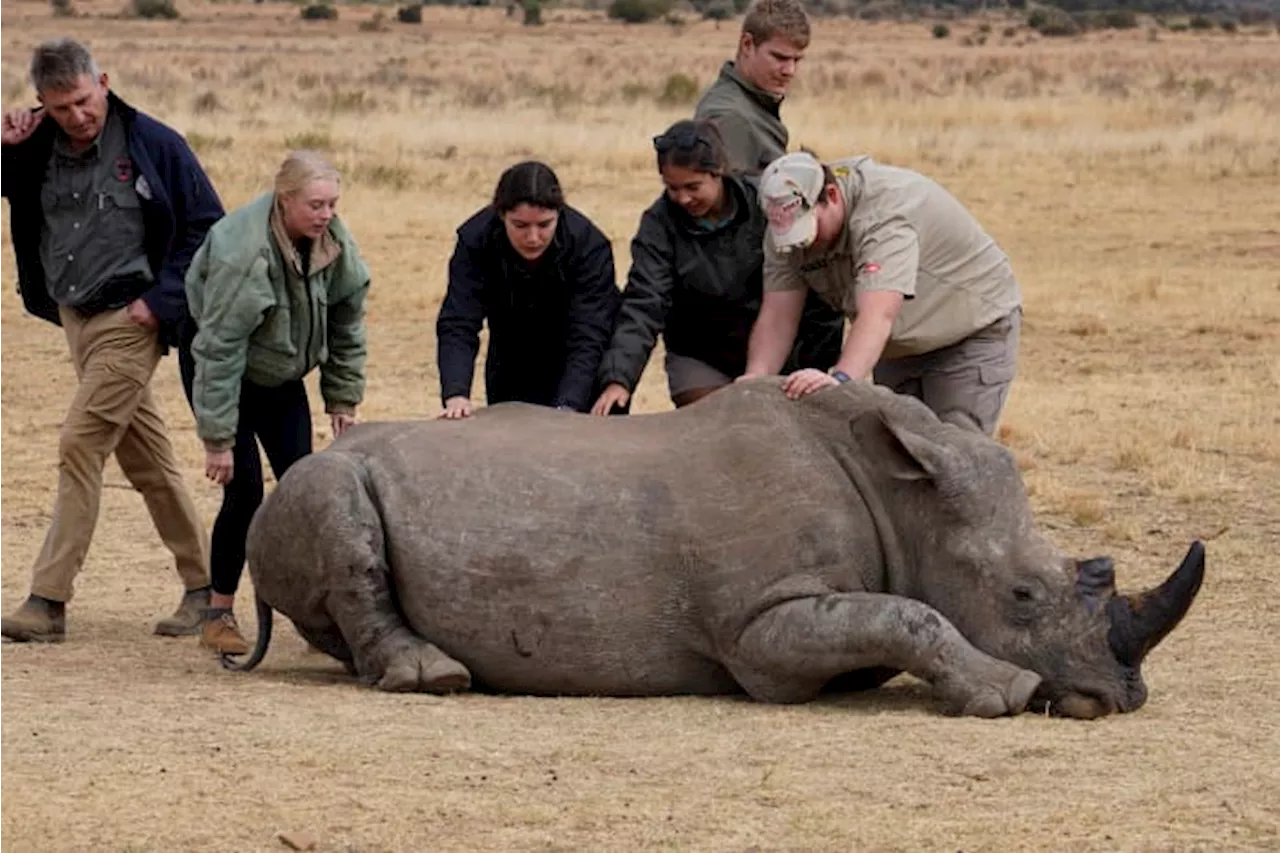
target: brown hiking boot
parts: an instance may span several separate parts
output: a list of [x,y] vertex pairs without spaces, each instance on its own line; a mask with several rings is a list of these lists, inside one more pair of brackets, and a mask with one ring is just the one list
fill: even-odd
[[65,640],[65,605],[61,602],[55,602],[31,595],[16,611],[0,620],[0,634],[14,641],[21,642],[40,642],[59,643]]
[[204,621],[200,644],[221,654],[234,655],[244,655],[250,651],[250,646],[239,630],[234,614],[230,612],[224,612],[219,615]]
[[154,634],[174,637],[201,634],[204,622],[203,610],[210,606],[210,587],[205,587],[200,589],[186,592],[172,615],[157,622],[154,627]]

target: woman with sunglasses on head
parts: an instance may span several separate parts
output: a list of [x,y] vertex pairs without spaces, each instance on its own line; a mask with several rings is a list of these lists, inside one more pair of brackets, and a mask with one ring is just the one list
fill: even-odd
[[[763,237],[767,225],[753,180],[730,173],[727,149],[714,124],[708,120],[681,120],[654,140],[658,170],[666,189],[643,215],[631,246],[632,262],[617,323],[599,372],[602,391],[591,410],[594,415],[605,415],[626,408],[660,334],[666,347],[665,365],[671,401],[677,408],[685,406],[730,383],[745,370],[748,339],[762,300]],[[803,324],[788,364],[799,370],[797,355],[802,343],[813,335],[827,332]]]

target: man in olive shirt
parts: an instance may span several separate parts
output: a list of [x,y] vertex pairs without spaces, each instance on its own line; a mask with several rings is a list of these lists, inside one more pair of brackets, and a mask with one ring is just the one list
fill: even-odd
[[814,291],[849,316],[853,324],[839,360],[829,375],[812,369],[796,371],[783,382],[787,394],[795,399],[827,386],[873,374],[876,382],[923,400],[942,420],[993,434],[1015,373],[1022,298],[1007,256],[962,205],[937,183],[912,171],[880,164],[864,156],[824,165],[806,151],[776,159],[762,174],[760,199],[770,221],[765,243],[764,300],[750,339],[746,376],[770,375],[780,370],[793,338],[806,292]]
[[[702,95],[695,109],[695,118],[713,121],[725,142],[733,172],[753,178],[758,177],[765,167],[788,150],[789,134],[780,116],[781,105],[810,41],[810,24],[801,0],[754,0],[745,13],[735,59],[724,62],[717,80]],[[844,316],[815,296],[807,298],[804,310],[805,326],[813,332],[806,335],[796,353],[800,366],[826,370],[839,358],[844,334]]]
[[[78,383],[59,435],[58,491],[44,544],[35,562],[30,597],[0,622],[0,634],[17,641],[61,642],[65,637],[65,606],[86,557],[98,517],[106,460],[114,453],[123,473],[142,495],[160,537],[173,556],[186,592],[175,614],[155,624],[155,633],[169,635],[198,634],[209,595],[208,537],[186,487],[149,384],[162,354],[188,337],[183,275],[210,225],[222,216],[222,206],[194,155],[177,133],[117,99],[86,48],[68,38],[39,45],[32,59],[31,74],[42,108],[12,110],[3,116],[3,195],[8,199],[19,292],[29,313],[63,327]],[[181,371],[189,395],[191,370]]]

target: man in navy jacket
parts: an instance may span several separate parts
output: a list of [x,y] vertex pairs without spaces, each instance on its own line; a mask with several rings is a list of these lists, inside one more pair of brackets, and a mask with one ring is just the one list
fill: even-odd
[[19,291],[27,312],[63,327],[79,384],[60,432],[58,492],[45,542],[35,564],[30,598],[2,622],[0,633],[16,641],[59,642],[65,638],[65,606],[87,553],[98,514],[106,458],[114,453],[123,472],[143,496],[159,535],[172,553],[186,591],[176,613],[154,626],[158,635],[198,634],[208,598],[208,539],[183,480],[149,383],[161,356],[172,346],[179,348],[184,387],[190,399],[191,364],[182,344],[189,331],[184,291],[185,271],[210,226],[223,215],[223,207],[199,163],[179,133],[116,98],[87,49],[69,38],[42,43],[34,52],[30,73],[42,107],[10,111],[3,116],[3,196],[8,198]]

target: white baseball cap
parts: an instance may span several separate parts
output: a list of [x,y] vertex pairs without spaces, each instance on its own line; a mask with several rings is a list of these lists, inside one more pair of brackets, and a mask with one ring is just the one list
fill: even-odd
[[795,152],[778,157],[766,167],[760,178],[760,200],[769,222],[768,232],[774,249],[784,253],[811,245],[817,237],[817,220],[814,209],[821,196],[824,184],[824,172],[821,164],[813,155],[806,152]]

